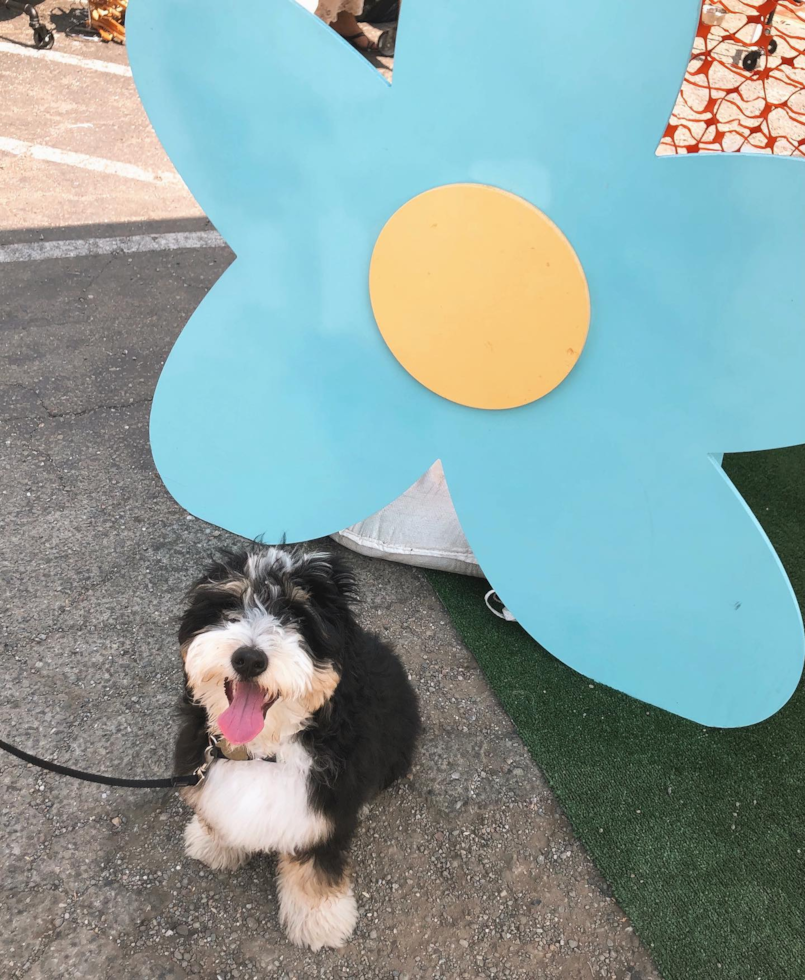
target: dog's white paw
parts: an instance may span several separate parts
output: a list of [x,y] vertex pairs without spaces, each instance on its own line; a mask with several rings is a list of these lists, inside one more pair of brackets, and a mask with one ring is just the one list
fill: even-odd
[[200,820],[198,816],[194,816],[186,828],[184,836],[185,842],[185,852],[188,857],[199,861],[215,871],[233,871],[245,864],[248,858],[248,852],[242,849],[229,847],[216,840]]
[[325,947],[337,949],[346,943],[354,931],[358,917],[356,901],[351,889],[347,893],[329,897],[315,908],[296,901],[281,900],[280,917],[283,926],[290,940],[298,946],[308,947],[315,952]]
[[336,884],[331,884],[322,880],[307,866],[291,861],[281,860],[278,884],[278,893],[280,905],[280,921],[288,937],[293,943],[317,951],[325,947],[336,948],[343,946],[353,933],[358,919],[357,904],[348,878]]

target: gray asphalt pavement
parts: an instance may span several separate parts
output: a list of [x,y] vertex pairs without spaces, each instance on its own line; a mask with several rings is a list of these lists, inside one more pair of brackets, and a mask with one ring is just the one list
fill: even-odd
[[[414,774],[369,809],[355,849],[355,878],[361,918],[354,940],[341,951],[312,954],[289,946],[278,927],[271,857],[256,860],[234,875],[213,873],[183,856],[181,831],[189,816],[175,793],[109,789],[65,780],[0,755],[0,976],[12,980],[180,980],[184,978],[497,978],[555,980],[659,980],[649,957],[577,841],[545,782],[421,574],[409,568],[354,558],[363,590],[362,621],[397,644],[421,696],[427,730]],[[224,247],[0,262],[0,511],[3,532],[0,553],[0,735],[21,746],[66,764],[120,775],[147,776],[168,773],[182,671],[175,635],[182,593],[212,548],[233,541],[228,534],[189,517],[166,493],[153,467],[148,444],[148,406],[162,363],[188,317],[233,257]],[[32,58],[4,48],[29,41],[24,18],[0,17],[0,256],[3,246],[209,230],[209,225],[182,184],[86,169],[76,155],[136,166],[154,176],[172,169],[147,124],[130,77],[46,57]],[[59,38],[55,52],[125,67],[125,49]],[[47,155],[19,152],[19,143],[60,151]],[[58,6],[48,0],[39,7],[46,17]]]

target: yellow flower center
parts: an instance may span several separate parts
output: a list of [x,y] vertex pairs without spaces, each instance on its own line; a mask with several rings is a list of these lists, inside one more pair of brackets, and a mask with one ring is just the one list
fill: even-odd
[[389,219],[375,245],[370,268],[370,292],[375,318],[386,343],[402,366],[425,387],[452,401],[475,408],[504,409],[525,405],[542,397],[559,385],[574,367],[586,341],[590,319],[590,298],[584,271],[575,250],[554,223],[528,201],[498,188],[473,184],[452,184],[430,190],[410,200]]

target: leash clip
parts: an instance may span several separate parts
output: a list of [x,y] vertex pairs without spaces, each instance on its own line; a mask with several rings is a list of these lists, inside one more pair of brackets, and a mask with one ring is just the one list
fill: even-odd
[[217,757],[217,744],[221,740],[221,736],[210,734],[208,745],[205,750],[203,763],[194,771],[194,775],[198,778],[197,786],[203,783],[210,767]]

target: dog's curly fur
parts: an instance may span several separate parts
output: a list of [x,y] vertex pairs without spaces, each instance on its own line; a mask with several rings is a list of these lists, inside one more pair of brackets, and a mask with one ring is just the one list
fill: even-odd
[[175,751],[175,772],[189,773],[201,765],[210,734],[220,734],[218,719],[228,707],[230,686],[239,677],[231,659],[245,645],[265,655],[266,669],[252,680],[266,696],[264,730],[240,750],[249,761],[215,761],[204,784],[184,793],[196,814],[186,833],[187,853],[218,869],[238,867],[254,851],[274,851],[280,853],[278,886],[282,922],[293,941],[315,948],[341,945],[353,930],[357,914],[350,884],[348,853],[362,805],[409,771],[420,727],[417,698],[401,662],[388,644],[360,627],[351,608],[357,597],[355,579],[342,557],[295,548],[254,548],[222,554],[191,587],[179,635],[185,666],[184,720]]

